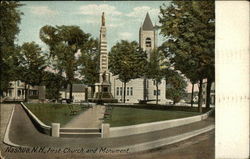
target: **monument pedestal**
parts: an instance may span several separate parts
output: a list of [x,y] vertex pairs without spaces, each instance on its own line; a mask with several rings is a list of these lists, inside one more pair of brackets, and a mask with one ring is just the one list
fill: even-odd
[[93,102],[100,104],[107,103],[116,103],[119,101],[116,99],[114,99],[111,93],[110,87],[111,88],[109,83],[105,82],[107,83],[102,82],[104,83],[96,83],[95,86],[95,92],[93,98],[88,99],[90,100],[88,101]]

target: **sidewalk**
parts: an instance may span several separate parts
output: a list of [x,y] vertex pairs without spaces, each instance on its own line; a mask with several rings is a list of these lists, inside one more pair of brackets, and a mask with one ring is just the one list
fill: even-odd
[[[1,141],[3,141],[6,129],[9,122],[10,116],[12,112],[13,108],[16,105],[14,104],[2,104],[1,102],[0,107],[0,114],[1,112],[0,117],[1,121],[0,122],[0,130],[1,136],[0,134]],[[3,142],[1,142],[0,145],[0,158],[1,158],[3,154],[1,152],[5,151],[4,150],[3,146],[4,147],[5,146]]]
[[98,106],[93,106],[93,108],[89,108],[88,110],[83,112],[74,118],[65,125],[64,124],[63,128],[100,128],[102,123],[102,120],[100,120],[101,117],[102,119],[105,111],[105,107],[104,106],[96,105]]

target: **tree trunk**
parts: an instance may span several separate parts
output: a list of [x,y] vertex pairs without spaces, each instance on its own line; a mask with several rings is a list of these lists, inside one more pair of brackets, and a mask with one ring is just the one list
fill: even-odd
[[202,112],[202,87],[203,79],[200,79],[199,82],[199,88],[198,101],[198,110],[201,114]]
[[69,96],[70,100],[70,103],[73,102],[73,97],[72,93],[73,89],[73,85],[70,81],[69,83],[70,87],[70,98]]
[[27,90],[27,84],[25,82],[25,100],[23,101],[27,102],[28,101],[27,94],[28,93]]
[[192,83],[192,87],[191,100],[191,107],[193,107],[193,103],[194,103],[193,99],[194,89],[194,83]]
[[126,101],[126,82],[124,82],[124,91],[123,89],[124,94],[123,98],[124,104]]
[[210,108],[210,103],[211,99],[210,96],[211,90],[212,80],[208,78],[207,81],[206,94],[206,108]]
[[156,104],[158,104],[158,82],[156,80]]

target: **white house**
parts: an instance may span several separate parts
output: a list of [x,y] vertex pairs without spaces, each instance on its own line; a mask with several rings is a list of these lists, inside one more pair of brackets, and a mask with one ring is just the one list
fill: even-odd
[[[4,96],[9,100],[24,100],[25,98],[25,84],[22,82],[18,80],[19,81],[12,81],[9,83],[9,87],[7,91],[8,92],[4,92]],[[29,96],[37,97],[38,99],[39,93],[39,86],[34,86],[34,87],[27,85],[27,88],[29,88]]]
[[[85,101],[85,88],[88,88],[83,84],[73,84],[72,89],[73,102],[75,103],[79,103],[80,102]],[[62,90],[61,91],[60,90],[61,98],[68,99],[69,99],[70,93],[70,89],[69,84],[67,88],[68,89]]]

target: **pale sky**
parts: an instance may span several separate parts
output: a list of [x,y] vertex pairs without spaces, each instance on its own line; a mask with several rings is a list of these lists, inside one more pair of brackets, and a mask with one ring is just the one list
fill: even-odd
[[[101,18],[102,12],[105,12],[106,23],[107,29],[108,50],[120,40],[139,41],[139,29],[143,22],[147,12],[149,13],[153,24],[159,25],[159,21],[158,17],[159,15],[160,7],[164,2],[167,6],[170,3],[167,1],[63,1],[25,1],[20,3],[25,5],[19,8],[24,14],[21,18],[20,31],[17,43],[21,45],[25,42],[29,42],[34,41],[38,44],[46,51],[46,45],[40,40],[39,36],[39,32],[40,28],[46,25],[50,25],[54,26],[59,25],[75,25],[79,26],[85,33],[89,33],[95,38],[99,38],[99,31],[101,23]],[[159,36],[158,45],[162,43],[164,39],[163,37]],[[186,90],[191,91],[191,85],[189,84]]]
[[[102,12],[105,12],[106,16],[107,36],[108,40],[108,50],[117,42],[121,40],[138,41],[138,35],[139,29],[144,20],[147,12],[149,12],[153,24],[159,24],[158,19],[159,11],[159,7],[164,3],[170,3],[165,1],[146,1],[142,2],[138,1],[107,1],[67,1],[63,2],[57,1],[46,1],[42,2],[36,1],[26,1],[21,3],[26,4],[20,8],[24,14],[21,21],[20,28],[21,30],[19,34],[17,43],[21,45],[24,42],[29,42],[34,41],[38,43],[41,47],[45,48],[45,44],[39,39],[39,29],[45,25],[75,25],[79,26],[84,32],[89,33],[94,37],[97,38],[99,37],[99,32],[101,20],[101,16]],[[161,37],[159,40],[159,44],[162,43]]]

